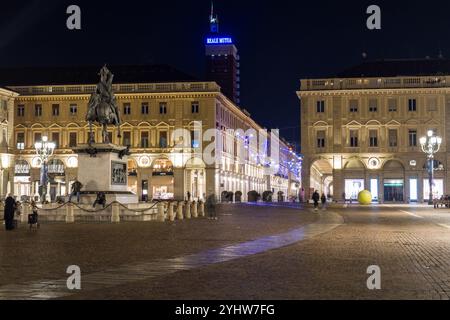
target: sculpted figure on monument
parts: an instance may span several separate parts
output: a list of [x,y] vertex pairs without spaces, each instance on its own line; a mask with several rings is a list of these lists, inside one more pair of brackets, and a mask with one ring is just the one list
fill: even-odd
[[121,123],[119,110],[113,90],[112,84],[114,76],[106,66],[104,66],[99,73],[100,77],[100,81],[95,91],[91,96],[88,105],[88,111],[86,116],[86,120],[89,124],[90,130],[90,135],[89,144],[95,143],[95,139],[92,127],[94,123],[99,123],[102,127],[102,143],[110,143],[107,129],[108,125],[113,125],[117,126],[118,133],[118,137],[121,138],[120,127]]

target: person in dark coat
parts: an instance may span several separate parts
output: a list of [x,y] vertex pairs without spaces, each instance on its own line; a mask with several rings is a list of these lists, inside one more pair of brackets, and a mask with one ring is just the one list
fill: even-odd
[[14,230],[14,218],[16,206],[16,202],[14,198],[13,198],[10,193],[5,201],[4,215],[5,225],[6,230],[9,231]]
[[314,209],[317,210],[318,210],[320,198],[320,193],[319,195],[318,191],[315,191],[313,194],[312,199],[314,203]]
[[102,205],[104,210],[106,206],[106,196],[104,192],[100,192],[98,193],[97,194],[97,199],[95,201],[93,205],[93,208],[96,208],[97,205]]
[[76,196],[77,198],[77,202],[80,203],[80,193],[83,186],[77,179],[72,185],[71,190],[72,188],[71,193],[69,197],[69,202],[71,202],[72,198],[72,197]]
[[321,197],[322,210],[325,210],[326,206],[327,198],[325,194],[323,193]]
[[217,216],[216,209],[217,201],[216,197],[214,193],[211,193],[206,200],[206,201],[205,205],[209,220],[210,219],[217,220]]

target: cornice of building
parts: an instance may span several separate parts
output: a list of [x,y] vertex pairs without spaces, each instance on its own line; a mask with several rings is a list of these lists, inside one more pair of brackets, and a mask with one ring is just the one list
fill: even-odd
[[9,97],[15,98],[19,96],[19,93],[14,91],[14,90],[9,89],[1,87],[0,88],[0,95],[4,96]]
[[346,96],[369,95],[375,95],[382,94],[386,95],[417,94],[450,94],[450,87],[443,88],[406,88],[384,89],[359,89],[337,90],[317,90],[301,91],[297,91],[297,95],[300,99],[302,97],[319,96]]

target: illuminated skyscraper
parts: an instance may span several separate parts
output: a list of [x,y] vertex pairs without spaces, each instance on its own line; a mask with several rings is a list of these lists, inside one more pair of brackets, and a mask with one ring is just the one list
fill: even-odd
[[220,85],[224,94],[230,99],[238,105],[240,102],[240,83],[239,58],[238,51],[231,36],[223,34],[219,32],[219,21],[218,17],[214,12],[214,7],[212,3],[210,19],[210,31],[205,41],[206,63],[206,76],[208,81],[214,81]]

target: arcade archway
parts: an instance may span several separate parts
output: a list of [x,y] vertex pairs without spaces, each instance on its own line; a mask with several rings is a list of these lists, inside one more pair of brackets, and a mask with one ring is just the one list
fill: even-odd
[[188,190],[187,190],[190,194],[192,200],[204,200],[206,192],[206,165],[201,159],[197,158],[191,158],[186,164],[185,170],[186,180],[188,184]]
[[387,202],[404,202],[405,198],[405,168],[401,162],[397,160],[389,160],[384,164],[383,168],[384,180],[383,179],[384,201]]
[[363,162],[358,158],[350,158],[347,162],[344,168],[344,185],[345,199],[348,200],[357,201],[359,193],[366,189],[370,187],[366,185],[365,175],[366,177],[366,168]]
[[310,194],[317,190],[320,194],[324,193],[330,196],[333,196],[333,188],[331,188],[333,181],[333,170],[332,166],[328,160],[324,159],[319,159],[314,162],[311,166],[310,173]]

